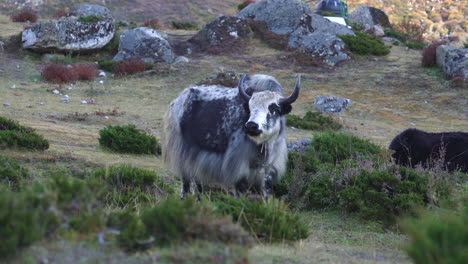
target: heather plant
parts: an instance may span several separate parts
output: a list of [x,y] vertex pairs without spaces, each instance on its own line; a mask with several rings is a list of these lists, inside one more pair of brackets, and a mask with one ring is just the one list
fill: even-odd
[[301,117],[294,115],[288,115],[287,118],[287,123],[286,121],[287,126],[292,126],[298,128],[312,130],[317,130],[321,131],[326,130],[338,130],[342,128],[342,125],[337,122],[329,116],[322,114],[324,113],[318,112],[309,111],[303,116],[305,117]]
[[16,191],[20,189],[20,185],[26,180],[30,177],[28,170],[20,165],[15,159],[9,158],[4,157],[0,156],[0,182],[11,189]]
[[97,74],[97,69],[96,65],[92,64],[74,64],[73,66],[72,64],[72,69],[77,75],[77,79],[79,80],[90,81],[94,80],[94,79]]
[[159,24],[159,23],[158,19],[154,19],[156,18],[152,19],[149,19],[143,22],[142,27],[148,27],[154,29],[158,29],[160,27]]
[[29,9],[25,9],[20,11],[19,11],[11,15],[11,20],[14,22],[25,22],[30,21],[28,22],[33,23],[37,22],[38,18],[38,16],[37,12],[34,11]]
[[65,9],[60,9],[56,11],[55,11],[53,15],[52,16],[53,18],[58,19],[62,17],[65,17],[69,15],[68,11]]
[[109,125],[99,131],[100,138],[99,139],[99,144],[102,146],[111,150],[123,153],[146,154],[155,154],[157,155],[161,153],[161,149],[158,140],[154,137],[147,134],[137,129],[134,125],[120,126],[115,126]]
[[307,238],[308,234],[307,225],[301,221],[300,216],[290,211],[288,207],[283,201],[275,199],[251,201],[244,197],[241,197],[237,199],[228,195],[221,195],[217,199],[212,201],[215,211],[223,215],[230,215],[233,219],[239,223],[247,230],[258,240],[270,242],[294,241]]
[[44,150],[49,148],[49,142],[41,135],[36,133],[34,129],[27,127],[22,126],[15,121],[4,117],[0,117],[0,148],[16,148],[34,150]]
[[368,54],[380,56],[389,54],[390,51],[388,47],[386,47],[383,41],[378,37],[365,33],[356,31],[355,36],[351,35],[336,35],[339,37],[346,43],[346,45],[351,52],[361,55],[365,55]]
[[436,65],[436,51],[439,46],[444,45],[447,43],[444,41],[440,41],[431,44],[427,47],[423,49],[422,58],[422,66],[427,67],[431,67]]
[[114,73],[118,76],[134,74],[136,73],[145,71],[147,66],[145,62],[140,58],[136,57],[133,57],[116,62],[113,68],[114,68]]
[[59,64],[49,64],[44,67],[41,72],[42,77],[48,82],[60,84],[67,83],[71,83],[77,81],[79,77],[77,72],[74,70],[72,66],[63,65]]
[[465,208],[460,211],[455,211],[441,210],[438,212],[423,212],[416,218],[407,219],[403,222],[404,232],[409,236],[409,243],[406,247],[405,250],[414,263],[419,264],[426,264],[447,263],[460,264],[465,263],[468,258],[468,254],[466,249],[468,246],[468,227],[466,224],[468,221],[468,208],[465,203]]

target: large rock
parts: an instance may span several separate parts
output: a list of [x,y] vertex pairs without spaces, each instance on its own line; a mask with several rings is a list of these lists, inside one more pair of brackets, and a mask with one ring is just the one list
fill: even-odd
[[167,40],[163,38],[159,32],[153,29],[145,27],[139,27],[132,30],[124,31],[120,36],[119,49],[117,55],[112,59],[117,61],[133,57],[139,57],[146,62],[161,62],[172,63],[174,59],[171,47]]
[[321,57],[325,63],[333,66],[342,61],[350,59],[344,50],[345,43],[335,35],[340,34],[344,35],[349,34],[354,35],[353,31],[347,27],[330,21],[314,13],[307,4],[301,1],[287,0],[265,0],[251,4],[239,12],[237,16],[265,22],[269,30],[277,34],[288,36],[288,49],[298,49],[304,51],[308,54],[317,57]]
[[113,18],[112,14],[108,8],[102,6],[96,5],[85,4],[78,7],[78,9],[73,12],[72,11],[72,15],[79,17],[92,16],[92,15],[106,19],[113,19]]
[[23,48],[29,49],[41,52],[47,52],[51,51],[56,52],[68,52],[97,50],[108,44],[113,37],[115,32],[115,28],[111,20],[105,20],[92,23],[85,23],[74,21],[51,21],[34,24],[31,28],[24,30],[22,34],[22,38]]
[[231,51],[234,49],[243,47],[246,40],[250,38],[250,31],[245,19],[237,17],[221,16],[211,22],[204,25],[202,29],[187,42],[193,44],[193,48],[199,51],[213,51],[216,53]]
[[343,111],[348,105],[352,103],[351,99],[333,97],[325,96],[316,96],[314,100],[314,103],[317,109],[323,112],[330,113],[339,113]]
[[454,77],[463,78],[464,81],[468,81],[468,48],[460,49],[455,48],[447,45],[442,45],[437,48],[436,53],[436,59],[437,65],[439,65],[448,76]]
[[369,6],[362,5],[358,7],[350,14],[349,19],[350,23],[354,23],[365,27],[366,30],[378,25],[384,28],[392,28],[389,20],[387,15],[382,10]]

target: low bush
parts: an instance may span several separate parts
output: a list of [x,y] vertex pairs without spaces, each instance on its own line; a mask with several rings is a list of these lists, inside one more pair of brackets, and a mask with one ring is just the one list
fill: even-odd
[[29,9],[25,9],[17,12],[11,15],[11,20],[14,22],[25,22],[30,21],[28,22],[33,23],[37,22],[38,18],[38,16],[37,12],[34,11]]
[[49,204],[45,201],[45,197],[29,191],[14,192],[0,185],[0,259],[13,255],[21,248],[29,246],[34,242],[43,238],[47,233],[51,218],[48,210]]
[[98,61],[98,65],[99,69],[109,72],[114,72],[114,67],[116,63],[116,61],[110,60],[105,60],[101,59],[99,60]]
[[436,51],[439,46],[444,45],[447,43],[444,41],[440,41],[431,44],[427,47],[423,49],[422,56],[422,66],[427,67],[431,67],[436,65]]
[[468,208],[465,203],[465,208],[460,212],[452,212],[443,210],[440,212],[422,213],[416,218],[408,219],[403,223],[404,231],[409,237],[410,242],[405,250],[412,260],[417,264],[431,264],[446,263],[459,264],[466,263],[468,256],[467,247],[468,249],[468,227],[466,223],[468,222]]
[[56,64],[50,64],[45,66],[42,70],[41,74],[44,79],[48,82],[60,84],[74,82],[78,80],[78,73],[71,66]]
[[223,195],[213,201],[215,212],[225,215],[230,215],[234,221],[238,222],[256,238],[263,241],[271,242],[293,241],[308,238],[308,229],[306,224],[301,221],[300,217],[289,210],[286,204],[282,201],[274,199],[270,199],[266,201],[250,201],[243,197],[237,199],[228,195]]
[[190,22],[183,22],[175,21],[171,21],[171,26],[175,29],[188,30],[192,30],[197,29],[197,26],[194,24]]
[[[120,42],[120,34],[117,32],[116,31],[113,37],[109,43],[105,45],[102,49],[103,51],[113,55],[117,53],[118,51],[119,46]],[[108,62],[114,62],[114,63],[116,62],[111,60]],[[113,68],[112,70],[107,70],[109,71],[113,72]]]
[[425,43],[417,41],[408,41],[406,44],[407,47],[411,49],[423,49],[426,45]]
[[403,43],[406,43],[408,39],[408,36],[406,34],[399,32],[396,31],[392,29],[384,29],[385,36],[390,37],[391,37],[395,38],[399,40]]
[[303,118],[295,115],[288,115],[287,118],[287,123],[286,121],[287,126],[292,126],[298,128],[312,130],[321,130],[319,131],[328,130],[338,130],[342,128],[342,125],[337,122],[329,116],[325,115],[321,112],[316,112],[308,111]]
[[156,18],[152,19],[145,20],[141,26],[144,27],[148,27],[153,29],[157,29],[161,26],[159,26],[159,22],[158,19],[154,19]]
[[60,9],[56,11],[55,11],[53,15],[52,16],[53,18],[58,19],[62,17],[65,17],[69,15],[68,11],[65,9]]
[[5,158],[0,156],[0,183],[2,183],[9,187],[12,190],[16,190],[16,191],[20,189],[20,184],[25,180],[29,178],[29,174],[28,170],[20,165],[16,160],[9,158]]
[[99,181],[102,188],[105,188],[106,196],[103,198],[108,206],[125,207],[136,208],[140,206],[154,202],[162,197],[167,196],[175,192],[173,188],[159,176],[155,172],[148,170],[127,165],[122,165],[103,169],[99,169],[93,172],[91,176]]
[[34,150],[44,150],[49,148],[49,142],[41,135],[36,133],[34,129],[27,127],[22,126],[15,121],[4,117],[0,117],[0,148],[6,148],[4,147],[25,149]]
[[79,80],[90,81],[94,80],[94,79],[97,74],[97,69],[96,65],[92,64],[74,64],[73,66],[72,64],[72,69],[77,75],[77,79]]
[[389,54],[390,50],[379,37],[371,35],[366,33],[360,32],[355,32],[356,36],[350,35],[336,35],[339,37],[345,42],[347,46],[350,51],[357,54],[364,55],[368,54],[380,56]]
[[424,40],[424,35],[427,31],[429,27],[428,25],[424,23],[424,21],[405,16],[405,17],[396,23],[393,24],[394,28],[396,28],[398,32],[402,32],[404,34],[408,37],[408,40],[413,40],[411,41],[422,43]]
[[123,153],[146,154],[161,154],[161,149],[158,140],[154,137],[146,134],[139,130],[133,125],[121,126],[116,126],[108,125],[103,129],[98,132],[100,136],[99,141],[100,145],[111,150]]
[[87,23],[95,23],[104,19],[105,18],[98,16],[94,15],[91,15],[87,16],[82,16],[77,19],[78,22]]
[[229,218],[216,216],[209,207],[192,199],[181,200],[177,198],[170,198],[160,202],[158,205],[143,211],[140,215],[127,211],[112,215],[108,224],[122,231],[117,237],[119,245],[125,250],[130,251],[143,250],[153,246],[165,246],[177,244],[184,242],[196,240],[210,241],[219,243],[234,244],[245,246],[251,245],[252,241],[249,235],[238,225],[233,223]]
[[114,73],[118,76],[134,74],[136,73],[145,71],[147,66],[145,62],[140,58],[136,57],[133,57],[116,62],[114,66]]
[[249,5],[253,3],[255,3],[255,1],[251,0],[247,0],[245,1],[244,1],[241,3],[237,5],[238,10],[240,11]]

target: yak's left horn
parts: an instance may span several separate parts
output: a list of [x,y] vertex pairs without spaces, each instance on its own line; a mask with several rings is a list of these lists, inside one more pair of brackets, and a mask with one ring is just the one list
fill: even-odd
[[300,88],[301,76],[300,74],[297,76],[295,88],[291,95],[289,97],[285,98],[280,98],[279,104],[291,104],[296,101],[297,97],[298,99]]

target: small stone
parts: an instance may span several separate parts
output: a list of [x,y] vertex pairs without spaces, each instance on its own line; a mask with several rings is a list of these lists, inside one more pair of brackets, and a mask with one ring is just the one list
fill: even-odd
[[3,106],[8,107],[12,106],[8,103],[3,103]]
[[52,89],[52,93],[58,95],[56,94],[60,94],[60,92],[58,90],[54,89],[53,91]]
[[109,119],[109,116],[106,116],[103,118],[108,119]]
[[67,97],[63,97],[59,99],[61,100],[60,101],[64,103],[69,103],[70,99]]
[[16,89],[16,85],[15,84],[10,88],[12,89]]
[[102,77],[106,77],[106,73],[103,71],[99,71],[99,72],[98,76]]
[[45,104],[42,102],[40,102],[36,104],[43,106]]
[[102,80],[100,80],[99,83],[102,84],[105,82]]
[[87,104],[87,101],[86,100],[82,100],[81,103],[82,104]]

